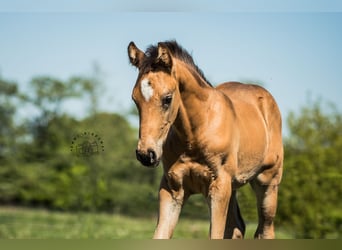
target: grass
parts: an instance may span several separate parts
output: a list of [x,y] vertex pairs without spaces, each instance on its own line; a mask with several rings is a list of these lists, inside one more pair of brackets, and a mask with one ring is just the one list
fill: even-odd
[[[156,218],[135,218],[115,214],[85,213],[67,213],[55,212],[39,209],[31,209],[12,207],[0,207],[0,239],[95,239],[150,239],[154,231],[156,222]],[[208,234],[209,222],[202,220],[194,220],[185,218],[181,218],[175,230],[173,238],[180,239],[208,239]],[[247,226],[246,238],[252,238],[256,225],[252,223]],[[291,235],[285,232],[277,231],[277,238],[291,238]]]

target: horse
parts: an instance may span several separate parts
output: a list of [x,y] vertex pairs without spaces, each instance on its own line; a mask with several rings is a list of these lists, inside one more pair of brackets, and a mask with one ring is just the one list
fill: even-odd
[[256,193],[258,217],[258,224],[254,238],[274,238],[274,219],[276,214],[278,189],[283,171],[283,150],[280,111],[272,95],[261,86],[236,82],[227,82],[213,87],[195,63],[191,55],[175,41],[171,40],[149,46],[144,53],[131,41],[128,46],[128,55],[130,63],[138,69],[138,76],[132,92],[132,98],[136,105],[139,113],[139,138],[136,151],[136,158],[146,167],[155,168],[162,160],[163,172],[158,193],[159,205],[158,219],[153,239],[171,239],[182,207],[191,194],[204,194],[208,204],[210,219],[209,238],[214,239],[231,238],[235,239],[244,238],[245,226],[236,197],[236,190],[248,182]]

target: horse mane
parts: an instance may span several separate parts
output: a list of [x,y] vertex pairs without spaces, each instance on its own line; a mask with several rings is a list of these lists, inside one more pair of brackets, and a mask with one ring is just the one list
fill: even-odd
[[[163,43],[169,50],[173,57],[177,58],[185,63],[198,73],[205,82],[210,86],[212,86],[212,84],[207,80],[202,71],[195,63],[191,55],[181,46],[174,40],[164,41]],[[155,65],[156,59],[157,61],[158,51],[158,47],[154,45],[150,45],[147,49],[145,53],[145,57],[141,68],[143,73],[144,72],[145,73],[152,70],[156,70]]]

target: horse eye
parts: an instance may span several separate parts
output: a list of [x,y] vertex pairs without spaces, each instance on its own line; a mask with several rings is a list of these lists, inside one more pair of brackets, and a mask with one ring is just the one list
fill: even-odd
[[170,105],[172,101],[172,95],[168,95],[162,98],[162,107],[165,109],[169,108]]

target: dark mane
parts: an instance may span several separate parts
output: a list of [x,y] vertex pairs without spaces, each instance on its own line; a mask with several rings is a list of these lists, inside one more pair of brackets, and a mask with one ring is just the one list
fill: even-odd
[[[172,41],[166,41],[162,43],[168,48],[172,55],[174,57],[182,61],[188,65],[198,73],[201,77],[208,85],[212,86],[210,82],[207,80],[202,71],[194,62],[194,61],[191,55],[174,40],[170,40]],[[145,57],[141,68],[144,73],[155,69],[154,66],[155,63],[158,55],[158,47],[153,45],[152,45],[147,48],[147,49],[145,53]]]

